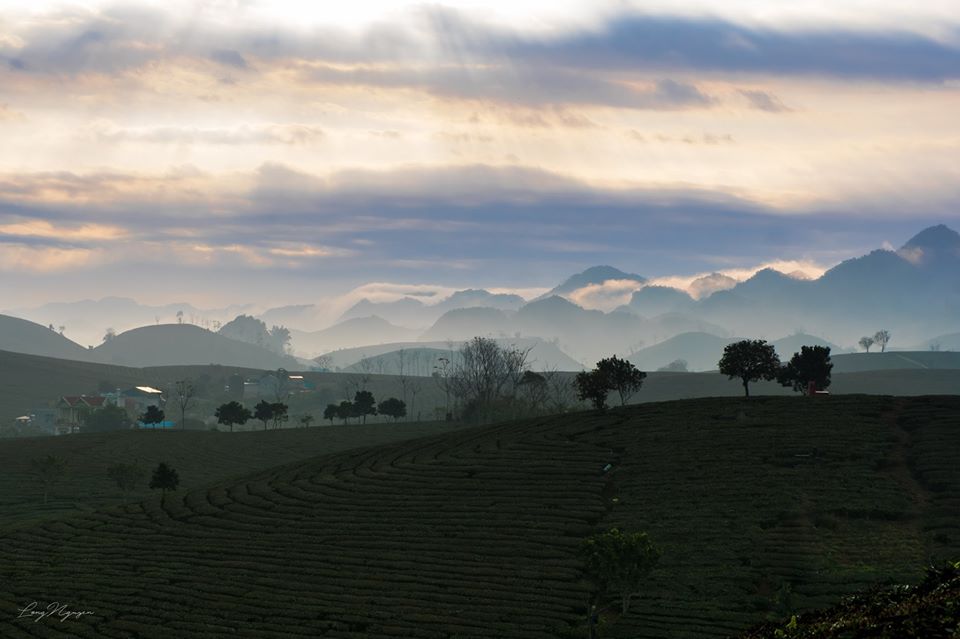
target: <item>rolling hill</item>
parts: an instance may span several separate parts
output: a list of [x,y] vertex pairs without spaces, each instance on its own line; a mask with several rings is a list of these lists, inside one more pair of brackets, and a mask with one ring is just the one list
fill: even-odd
[[117,335],[91,351],[94,357],[101,362],[134,367],[213,364],[262,369],[287,368],[293,370],[301,367],[293,357],[279,355],[259,346],[232,339],[190,324],[166,324],[138,328]]
[[604,637],[645,639],[722,637],[740,632],[786,606],[793,612],[830,605],[840,596],[886,580],[917,581],[925,561],[960,554],[960,430],[954,428],[960,397],[837,397],[815,400],[796,398],[710,399],[644,405],[603,414],[581,413],[497,425],[321,456],[170,495],[164,505],[157,498],[0,534],[0,566],[8,566],[0,585],[0,636],[51,636],[47,625],[17,622],[15,609],[26,601],[72,601],[96,614],[73,620],[65,630],[78,636],[199,637],[325,636],[346,638],[475,637],[541,639],[583,635],[587,592],[576,550],[584,537],[612,526],[648,532],[663,556],[628,614],[604,613]]
[[49,357],[87,361],[92,359],[91,353],[86,349],[47,327],[19,318],[0,314],[0,350],[10,351]]

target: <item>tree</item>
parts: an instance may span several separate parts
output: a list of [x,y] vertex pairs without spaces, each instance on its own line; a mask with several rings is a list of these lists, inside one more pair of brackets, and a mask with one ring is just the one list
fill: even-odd
[[870,348],[874,343],[874,338],[867,336],[861,338],[858,342],[859,346],[865,350],[865,352],[869,353]]
[[627,533],[614,528],[605,532],[593,535],[582,542],[579,549],[579,554],[584,563],[586,577],[593,587],[589,612],[592,637],[594,635],[595,611],[596,606],[609,596],[619,596],[622,614],[627,614],[632,597],[640,591],[648,574],[658,563],[661,553],[651,542],[645,532]]
[[192,403],[196,394],[195,386],[191,380],[180,380],[175,382],[174,387],[174,396],[181,413],[181,429],[185,429],[185,413]]
[[745,396],[749,397],[749,383],[761,380],[772,380],[778,377],[780,366],[780,361],[772,345],[763,340],[743,340],[726,346],[719,364],[720,373],[727,375],[729,379],[740,378],[745,391]]
[[60,457],[52,455],[48,455],[44,457],[31,460],[31,468],[40,480],[43,486],[44,504],[47,504],[49,492],[53,485],[66,474],[66,460]]
[[577,374],[575,381],[578,398],[582,401],[589,400],[596,410],[603,411],[606,409],[606,401],[609,391],[609,386],[602,373],[596,370],[591,371],[583,371]]
[[794,354],[790,361],[779,370],[778,381],[782,386],[792,386],[796,392],[805,392],[812,382],[818,390],[823,390],[830,386],[833,365],[830,360],[830,348],[822,346],[802,346],[800,352]]
[[365,425],[367,415],[377,415],[376,403],[373,395],[370,391],[364,390],[360,390],[355,393],[353,404],[354,413],[361,418]]
[[333,403],[329,403],[326,407],[324,411],[323,418],[330,421],[331,425],[333,424],[333,420],[338,417],[338,405]]
[[84,420],[84,432],[104,432],[122,430],[130,429],[131,422],[126,410],[117,406],[110,404],[106,405],[85,415]]
[[638,370],[633,364],[626,360],[619,358],[615,356],[600,360],[596,366],[596,370],[603,376],[609,389],[617,391],[621,401],[621,406],[625,405],[626,401],[637,391],[641,388],[643,381],[646,377],[646,373]]
[[273,418],[273,404],[262,399],[254,408],[254,412],[253,414],[254,418],[261,421],[264,426],[264,430],[266,430],[268,422]]
[[286,354],[287,352],[291,337],[290,330],[283,326],[273,325],[269,332],[270,344],[270,349],[280,354]]
[[299,421],[304,428],[309,428],[314,419],[314,416],[310,414],[300,416]]
[[150,405],[143,414],[139,416],[139,420],[144,424],[159,424],[163,422],[165,418],[165,412],[155,405]]
[[182,310],[178,310],[176,314],[178,324],[182,324],[183,322],[183,318],[184,314]]
[[502,397],[515,397],[518,384],[527,368],[526,362],[530,349],[519,349],[515,347],[503,348],[492,338],[475,337],[460,348],[458,361],[454,367],[448,381],[450,390],[454,396],[473,408],[480,421],[485,421],[490,417],[493,405]]
[[143,468],[136,464],[130,464],[118,463],[108,467],[107,472],[108,477],[114,482],[124,495],[125,500],[128,493],[134,490],[136,486],[145,476],[146,472]]
[[116,337],[116,331],[112,328],[107,328],[103,337],[102,340],[105,344],[111,341]]
[[355,408],[353,404],[347,400],[343,400],[337,407],[336,412],[337,417],[343,420],[344,424],[347,424],[349,419],[355,415]]
[[234,425],[244,425],[247,421],[253,417],[252,412],[237,401],[231,401],[222,405],[216,409],[215,414],[219,424],[228,425],[232,434]]
[[396,421],[407,415],[406,405],[404,401],[397,398],[392,397],[381,401],[378,405],[378,409],[379,413],[391,417]]
[[891,336],[889,331],[884,329],[879,331],[875,334],[873,338],[875,343],[881,346],[881,352],[885,352],[885,348],[890,340]]
[[165,496],[168,491],[176,490],[179,484],[179,478],[177,472],[172,468],[168,466],[165,462],[161,462],[155,470],[149,485],[150,489],[160,489],[162,492],[162,503],[165,503]]
[[289,416],[288,413],[289,406],[282,402],[273,402],[271,406],[273,425],[274,429],[279,429],[283,423],[287,421]]

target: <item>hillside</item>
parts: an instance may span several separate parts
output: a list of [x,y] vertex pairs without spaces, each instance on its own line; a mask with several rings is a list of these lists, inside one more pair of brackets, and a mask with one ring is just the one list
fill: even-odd
[[0,314],[0,350],[43,356],[86,361],[92,359],[89,351],[49,328],[36,323],[15,317]]
[[882,353],[853,353],[837,355],[831,357],[834,364],[833,372],[851,372],[918,369],[945,370],[960,369],[960,352],[910,351],[890,351]]
[[[0,534],[0,565],[15,566],[0,583],[0,636],[50,636],[46,625],[17,623],[15,610],[24,601],[76,601],[97,614],[70,621],[77,636],[176,636],[483,637],[551,638],[583,635],[585,588],[575,551],[582,538],[610,526],[647,531],[664,555],[627,616],[606,615],[604,637],[679,638],[723,637],[738,632],[785,608],[795,611],[830,605],[839,597],[887,579],[915,582],[925,561],[960,554],[960,430],[954,428],[960,397],[835,397],[813,401],[805,398],[708,399],[645,405],[600,415],[585,413],[497,425],[318,457],[171,496],[164,506],[156,499]],[[789,600],[776,594],[789,586]]]
[[[22,526],[32,520],[73,514],[120,503],[152,498],[146,479],[126,498],[106,475],[106,468],[115,463],[138,463],[151,472],[161,460],[167,462],[179,472],[182,489],[192,489],[229,478],[323,454],[450,431],[464,427],[460,424],[435,422],[336,426],[228,433],[205,431],[150,432],[138,431],[80,434],[67,437],[49,437],[0,440],[0,508],[3,514],[0,530]],[[30,460],[52,454],[66,460],[69,469],[63,481],[52,488],[47,505],[43,503],[42,486],[30,469]]]
[[282,368],[295,369],[300,366],[293,357],[279,355],[259,346],[232,339],[190,324],[166,324],[137,328],[118,335],[92,350],[95,358],[100,362],[130,366],[158,366],[215,364],[263,369],[273,369]]

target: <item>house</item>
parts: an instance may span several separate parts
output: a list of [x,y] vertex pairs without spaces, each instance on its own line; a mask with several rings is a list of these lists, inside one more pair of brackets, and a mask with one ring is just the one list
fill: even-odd
[[106,398],[99,396],[91,396],[82,395],[78,396],[61,396],[56,405],[57,414],[55,420],[55,435],[78,433],[86,418],[89,413],[106,405]]
[[150,405],[163,409],[165,401],[161,390],[148,386],[137,386],[118,393],[118,398],[117,405],[125,409],[130,416],[136,418],[145,412]]

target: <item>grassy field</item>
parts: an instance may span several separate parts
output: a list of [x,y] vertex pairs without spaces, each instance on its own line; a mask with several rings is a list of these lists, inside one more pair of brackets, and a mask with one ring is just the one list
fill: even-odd
[[[911,398],[835,396],[829,398],[765,397],[750,400],[715,398],[641,405],[604,414],[579,413],[471,429],[317,457],[172,495],[164,506],[156,498],[0,534],[0,637],[420,637],[426,639],[482,637],[582,637],[586,592],[575,550],[581,539],[611,525],[647,531],[664,552],[646,590],[625,617],[607,616],[603,637],[692,638],[728,636],[776,614],[833,604],[842,595],[886,579],[917,582],[928,560],[960,557],[960,396]],[[64,622],[29,623],[15,618],[17,609],[34,600],[63,602],[95,614]]]
[[[318,455],[445,432],[463,427],[455,423],[432,422],[322,427],[230,433],[202,431],[127,431],[73,435],[66,437],[44,437],[0,440],[0,532],[41,520],[95,509],[129,500],[150,499],[149,476],[126,497],[107,476],[107,468],[114,463],[137,463],[150,473],[162,460],[178,471],[182,489],[188,490],[215,482]],[[67,472],[52,488],[44,505],[42,484],[31,468],[31,460],[52,454],[66,460]]]

